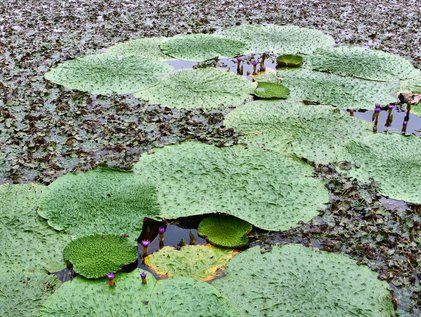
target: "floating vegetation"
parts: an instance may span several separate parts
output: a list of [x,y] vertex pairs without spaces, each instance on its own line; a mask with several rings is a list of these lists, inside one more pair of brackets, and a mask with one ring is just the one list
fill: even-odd
[[48,220],[48,224],[57,230],[63,230],[78,237],[95,233],[114,234],[126,234],[135,240],[139,235],[141,222],[145,216],[153,217],[158,215],[159,209],[154,186],[141,181],[134,173],[104,168],[99,168],[84,173],[64,175],[49,185],[41,200],[39,214]]
[[155,184],[158,190],[158,198],[161,208],[161,216],[169,219],[217,212],[226,213],[246,221],[260,228],[270,230],[283,230],[296,226],[299,221],[307,221],[316,215],[328,200],[327,193],[322,181],[312,177],[313,171],[312,167],[300,161],[275,152],[268,151],[255,147],[246,148],[242,146],[236,146],[221,148],[197,142],[185,142],[181,144],[157,149],[154,153],[142,156],[134,168],[140,179]]
[[283,54],[285,55],[281,55],[276,58],[277,66],[278,68],[285,67],[292,68],[301,67],[303,62],[303,57],[299,55]]
[[326,48],[334,45],[334,39],[330,36],[318,30],[305,28],[289,25],[282,26],[276,25],[245,25],[236,26],[226,30],[222,34],[228,37],[245,42],[247,45],[250,53],[256,53],[273,52],[277,54],[309,54],[319,48]]
[[277,83],[259,81],[257,87],[254,92],[254,95],[259,98],[266,99],[286,99],[289,95],[290,92],[288,88],[287,88],[281,84]]
[[166,39],[163,37],[151,37],[149,38],[142,38],[131,40],[121,43],[112,46],[106,50],[107,54],[119,56],[121,57],[126,56],[137,56],[153,60],[167,60],[171,58],[163,53],[160,47],[161,43]]
[[173,68],[163,62],[132,55],[128,56],[122,56],[110,54],[99,54],[97,55],[90,55],[65,62],[52,69],[45,74],[45,78],[52,82],[62,85],[69,89],[74,89],[89,92],[95,94],[109,95],[114,93],[123,94],[133,93],[140,90],[143,86],[157,81],[163,75],[171,72]]
[[212,316],[223,317],[238,316],[236,311],[224,296],[216,289],[207,283],[181,277],[156,281],[152,274],[146,272],[148,283],[143,284],[141,276],[142,272],[137,269],[130,273],[115,275],[115,287],[109,287],[104,280],[89,280],[78,276],[70,282],[65,283],[44,303],[40,313],[41,317],[55,317],[65,312],[67,317],[86,316],[102,316],[106,317],[123,316],[196,316],[198,312],[203,312],[203,316]]
[[237,108],[226,116],[225,125],[243,133],[242,141],[248,144],[262,147],[282,153],[292,153],[317,163],[326,164],[337,161],[342,159],[345,146],[353,140],[364,137],[371,129],[370,125],[330,106],[322,105],[305,105],[299,102],[285,101],[254,101]]
[[394,315],[394,310],[391,296],[386,282],[377,279],[377,274],[366,267],[358,265],[355,261],[343,255],[318,251],[298,245],[288,245],[280,247],[273,247],[271,252],[261,253],[260,247],[254,247],[239,254],[231,260],[226,271],[226,276],[211,283],[230,299],[230,301],[240,312],[240,316],[333,316],[381,316],[388,317]]
[[216,58],[231,58],[246,53],[246,44],[237,40],[218,35],[204,34],[191,34],[187,35],[179,35],[168,39],[160,45],[163,53],[172,57],[184,60],[191,60],[200,62]]
[[46,187],[42,185],[26,184],[20,185],[0,185],[0,261],[2,266],[8,266],[12,267],[16,270],[28,271],[47,269],[51,264],[65,266],[62,257],[62,250],[71,238],[67,235],[54,230],[42,219],[38,217],[37,210],[40,198]]
[[241,105],[245,100],[249,99],[255,88],[255,85],[247,80],[232,73],[212,68],[200,68],[193,70],[182,70],[162,79],[156,83],[145,88],[135,94],[136,97],[151,103],[155,103],[174,108],[186,109],[199,108],[208,109]]
[[353,47],[341,46],[339,47],[318,50],[312,55],[306,57],[305,61],[307,66],[315,70],[332,73],[345,76],[349,76],[371,80],[384,81],[395,81],[412,78],[418,76],[420,72],[412,65],[410,61],[400,56],[376,50],[372,50],[361,47]]
[[282,80],[282,84],[291,90],[290,99],[302,101],[310,101],[325,104],[333,105],[341,109],[370,109],[374,103],[386,104],[397,101],[396,100],[399,89],[399,83],[395,82],[376,82],[355,78],[347,77],[321,72],[316,72],[305,69],[299,69],[295,70],[278,70],[277,74]]
[[208,245],[187,245],[180,248],[179,250],[172,247],[165,247],[158,251],[146,257],[144,262],[153,272],[162,277],[190,277],[198,280],[207,281],[214,279],[236,253],[235,251],[228,249],[223,249]]
[[124,266],[134,262],[138,259],[137,247],[135,243],[122,236],[112,235],[92,235],[79,238],[69,243],[63,251],[63,256],[65,261],[71,263],[74,271],[79,274],[87,278],[98,278],[106,276],[109,272],[108,278],[114,280],[113,272],[117,272]]
[[242,220],[231,216],[218,215],[214,215],[205,218],[201,221],[198,227],[198,231],[201,236],[205,236],[208,241],[215,245],[233,248],[240,247],[248,245],[249,239],[247,235],[252,229],[252,225]]

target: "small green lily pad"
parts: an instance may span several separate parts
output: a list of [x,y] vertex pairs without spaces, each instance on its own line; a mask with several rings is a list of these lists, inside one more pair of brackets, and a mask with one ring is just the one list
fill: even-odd
[[252,229],[252,225],[247,222],[232,216],[216,215],[214,216],[207,217],[201,221],[198,227],[198,233],[203,236],[214,245],[233,248],[247,245],[249,240],[247,235]]
[[144,261],[147,266],[158,275],[162,277],[190,277],[198,280],[207,281],[211,280],[216,277],[218,271],[225,267],[228,262],[236,253],[235,251],[228,249],[222,249],[209,245],[187,245],[178,250],[169,246],[167,246],[156,252],[146,257]]
[[69,243],[63,251],[64,260],[73,264],[73,270],[77,273],[88,278],[99,278],[105,276],[107,273],[119,271],[122,267],[136,261],[138,257],[137,248],[136,244],[121,236],[113,235],[93,235],[77,239]]
[[285,54],[277,57],[277,67],[301,67],[303,62],[303,57],[300,55]]
[[289,89],[281,84],[277,83],[265,82],[258,82],[258,85],[254,92],[254,95],[260,98],[267,99],[283,99],[287,98],[290,92]]

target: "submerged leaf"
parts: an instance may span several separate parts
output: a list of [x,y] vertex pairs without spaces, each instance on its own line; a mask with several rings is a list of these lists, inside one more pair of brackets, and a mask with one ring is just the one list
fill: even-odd
[[246,44],[240,41],[222,36],[209,34],[190,34],[188,35],[179,35],[168,39],[161,44],[161,48],[164,53],[175,58],[186,60],[191,60],[200,62],[219,57],[231,58],[239,55],[243,55],[246,51]]
[[160,80],[156,84],[146,87],[135,94],[136,97],[150,102],[173,108],[186,109],[199,108],[208,109],[224,107],[236,106],[244,102],[250,95],[254,91],[255,85],[247,80],[232,73],[212,68],[204,68],[206,69],[184,70],[180,71]]
[[223,32],[225,36],[245,42],[248,46],[249,52],[254,53],[273,52],[279,54],[294,54],[301,53],[308,54],[319,48],[331,47],[334,43],[334,39],[330,36],[318,30],[289,25],[282,26],[278,25],[247,25],[245,24],[228,29]]
[[231,303],[236,306],[242,316],[266,316],[270,317],[289,316],[324,316],[328,317],[347,316],[379,316],[389,317],[394,314],[392,298],[386,282],[378,280],[376,273],[343,255],[317,251],[300,245],[288,245],[280,247],[274,246],[271,252],[262,254],[259,247],[254,247],[241,253],[231,260],[226,271],[226,276],[211,283],[230,299]]
[[186,142],[173,146],[167,146],[157,150],[152,154],[142,156],[134,169],[141,179],[155,184],[158,189],[158,197],[161,207],[161,216],[170,219],[186,216],[219,212],[230,214],[248,222],[260,228],[270,230],[285,230],[295,226],[300,221],[307,221],[314,217],[328,200],[328,194],[321,180],[312,178],[313,171],[312,167],[298,160],[292,159],[284,155],[254,147],[246,148],[240,145],[231,147],[221,148],[196,142]]
[[111,54],[99,54],[97,55],[90,55],[65,62],[60,64],[45,74],[45,78],[57,84],[63,85],[67,88],[98,94],[110,94],[115,93],[122,94],[133,93],[137,91],[146,84],[150,84],[157,81],[161,76],[172,71],[172,67],[163,62],[150,60],[143,57],[135,56],[119,56]]

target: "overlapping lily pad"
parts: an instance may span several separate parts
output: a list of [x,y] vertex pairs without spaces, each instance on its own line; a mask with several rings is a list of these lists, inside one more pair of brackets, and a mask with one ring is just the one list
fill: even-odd
[[65,246],[70,240],[70,236],[58,232],[49,227],[45,220],[38,216],[37,211],[41,194],[45,190],[45,186],[29,184],[23,185],[4,185],[0,186],[0,259],[1,265],[13,267],[17,270],[27,270],[42,269],[51,262],[57,263],[61,263],[64,269],[64,263],[62,259],[62,251]]
[[254,95],[258,97],[258,98],[267,99],[283,99],[287,98],[290,92],[288,88],[287,88],[281,84],[278,83],[268,82],[259,81],[256,89],[254,93]]
[[24,272],[15,270],[16,266],[10,267],[6,267],[2,264],[0,267],[0,316],[8,316],[31,317],[36,316],[43,301],[54,292],[54,291],[60,284],[56,276],[46,274],[39,272]]
[[218,273],[218,271],[223,269],[231,258],[236,254],[233,250],[227,249],[222,249],[209,245],[187,245],[178,250],[172,247],[166,246],[157,252],[153,253],[145,258],[145,264],[161,277],[191,277],[198,280],[208,281],[214,278]]
[[245,24],[228,29],[223,32],[225,36],[245,42],[248,46],[249,52],[254,53],[273,52],[279,54],[296,54],[300,53],[309,54],[319,48],[326,48],[334,45],[334,39],[330,36],[318,30],[288,25],[283,26],[275,25],[247,25]]
[[295,226],[298,221],[307,221],[316,215],[328,200],[327,192],[323,185],[322,181],[312,177],[312,167],[298,160],[293,159],[272,151],[268,151],[255,147],[246,148],[242,146],[235,146],[227,148],[221,148],[196,142],[186,142],[181,144],[158,149],[155,153],[142,156],[140,160],[134,167],[135,172],[139,174],[139,178],[155,184],[158,189],[158,199],[160,203],[162,216],[169,219],[187,216],[217,212],[226,213],[237,217],[263,229],[274,230],[284,230]]
[[247,245],[249,240],[247,235],[252,229],[252,225],[240,219],[231,216],[215,215],[204,218],[200,223],[198,227],[198,233],[203,236],[214,245],[233,248]]
[[247,49],[246,44],[237,40],[218,35],[204,34],[191,34],[189,35],[180,35],[167,39],[165,42],[161,44],[161,48],[164,53],[175,58],[184,60],[203,61],[220,57],[231,58],[238,55],[243,55]]
[[286,54],[282,55],[281,55],[276,58],[277,66],[278,67],[301,67],[303,62],[303,58],[301,55],[297,55]]
[[237,108],[226,116],[225,125],[243,134],[242,140],[248,144],[267,148],[282,153],[293,153],[314,162],[324,164],[335,162],[343,158],[345,147],[348,143],[372,133],[370,125],[330,106],[324,105],[305,105],[299,102],[281,101],[254,101]]
[[151,316],[156,317],[163,316],[186,317],[184,316],[224,317],[237,316],[236,310],[231,305],[226,298],[221,295],[219,291],[207,283],[197,281],[187,278],[178,278],[156,281],[152,275],[147,272],[147,285],[141,284],[140,271],[136,270],[127,274],[118,274],[115,279],[116,287],[109,287],[104,280],[88,280],[78,276],[70,282],[64,283],[44,304],[41,310],[40,317],[55,316],[60,316],[64,311],[67,317],[94,316],[112,317],[117,316]]
[[376,82],[355,78],[339,76],[339,75],[320,72],[316,72],[305,69],[295,69],[291,70],[278,70],[277,75],[282,78],[282,84],[291,90],[289,99],[304,101],[304,100],[316,102],[323,104],[330,104],[342,109],[372,109],[375,103],[385,104],[396,101],[397,93],[399,90],[399,83],[395,82]]
[[97,278],[104,277],[107,273],[119,271],[124,266],[136,261],[138,257],[137,248],[135,243],[122,236],[109,235],[92,235],[79,238],[69,243],[63,251],[64,260],[71,263],[75,272],[88,278]]
[[260,247],[255,247],[239,254],[229,263],[225,277],[215,280],[212,284],[228,297],[232,304],[236,306],[242,316],[274,316],[324,316],[328,317],[347,316],[381,316],[388,317],[394,315],[394,310],[391,295],[386,282],[377,279],[377,274],[364,266],[360,266],[354,261],[343,255],[317,251],[298,245],[288,245],[281,247],[274,247],[271,252],[261,254]]
[[138,56],[143,57],[148,59],[159,60],[167,60],[171,58],[164,54],[160,48],[160,44],[164,41],[165,37],[151,37],[149,38],[142,38],[131,40],[121,43],[119,43],[107,49],[106,53],[119,56]]
[[57,84],[63,85],[67,88],[98,94],[110,94],[115,93],[122,94],[133,93],[139,90],[145,85],[155,82],[162,76],[171,72],[173,67],[163,62],[136,56],[121,56],[110,54],[100,54],[96,55],[90,55],[65,62],[60,64],[45,74],[45,78]]
[[421,138],[413,136],[406,137],[396,134],[376,134],[362,140],[351,142],[347,147],[347,155],[345,159],[357,165],[359,168],[353,168],[348,171],[349,175],[363,182],[367,181],[371,178],[378,182],[379,186],[379,192],[384,195],[394,199],[410,202],[421,205]]
[[255,89],[255,85],[247,80],[232,73],[212,68],[203,68],[205,69],[183,70],[175,73],[161,80],[155,84],[147,87],[135,94],[136,97],[154,103],[173,108],[187,109],[196,108],[201,108],[208,109],[233,106],[237,106],[245,101]]
[[419,73],[419,70],[415,69],[410,61],[400,56],[385,52],[358,47],[353,47],[341,46],[339,47],[319,50],[313,55],[306,57],[306,66],[315,70],[333,73],[335,74],[372,80],[385,81],[394,81],[416,77]]
[[48,220],[49,224],[57,230],[63,230],[78,237],[95,233],[128,234],[133,240],[139,236],[142,221],[145,216],[152,217],[158,216],[159,210],[155,187],[142,181],[133,173],[104,168],[98,168],[84,173],[64,175],[49,185],[41,200],[39,214]]

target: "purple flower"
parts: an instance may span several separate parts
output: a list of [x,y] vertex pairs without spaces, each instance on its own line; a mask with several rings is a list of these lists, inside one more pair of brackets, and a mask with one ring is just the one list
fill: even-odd
[[379,113],[381,110],[381,108],[375,108],[374,112],[377,113]]
[[140,275],[143,281],[144,278],[145,280],[147,276],[145,272],[142,272]]
[[240,63],[243,59],[243,57],[242,56],[238,56],[235,58],[238,63]]
[[160,226],[159,229],[159,234],[164,234],[166,230],[167,229],[163,226]]
[[258,62],[255,60],[254,60],[250,63],[254,66],[253,67],[257,66]]
[[409,121],[403,121],[403,126],[407,126],[408,122]]
[[395,106],[393,104],[389,104],[388,107],[389,110],[393,110]]
[[380,104],[375,104],[375,108],[377,109],[378,107],[380,110],[381,106]]
[[150,243],[150,241],[148,240],[142,240],[141,243],[144,248],[148,247]]
[[107,274],[107,278],[110,280],[114,279],[115,277],[115,275],[111,272]]

